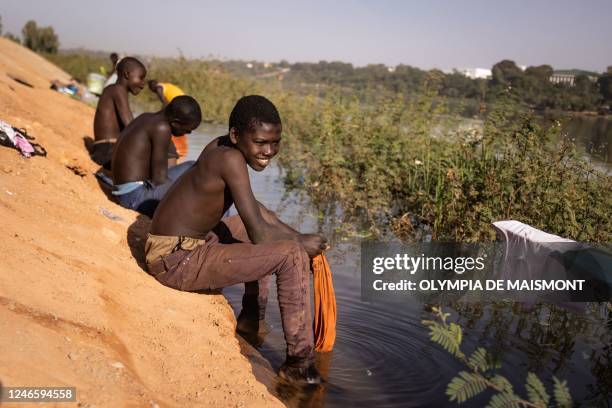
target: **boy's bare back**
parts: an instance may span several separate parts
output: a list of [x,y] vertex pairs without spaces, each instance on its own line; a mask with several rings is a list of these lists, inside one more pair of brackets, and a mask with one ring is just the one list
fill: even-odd
[[94,119],[94,135],[96,141],[117,139],[120,133],[129,123],[133,117],[129,107],[127,89],[117,84],[113,84],[105,88],[99,100]]
[[115,184],[119,184],[134,181],[152,180],[156,184],[161,184],[166,181],[167,159],[167,154],[171,136],[171,128],[161,112],[156,113],[146,113],[139,116],[124,129],[116,145],[113,156],[113,179]]
[[[156,211],[156,215],[152,228],[152,234],[162,230],[164,235],[189,236],[196,238],[202,238],[214,227],[218,224],[225,212],[233,203],[232,193],[224,180],[224,174],[235,172],[246,174],[248,184],[248,174],[244,158],[240,152],[228,145],[229,141],[227,136],[222,136],[211,142],[201,154],[195,165],[180,178],[172,188],[173,194],[161,202]],[[244,189],[248,186],[243,183]],[[250,192],[250,183],[247,188]],[[180,213],[180,217],[175,216]]]

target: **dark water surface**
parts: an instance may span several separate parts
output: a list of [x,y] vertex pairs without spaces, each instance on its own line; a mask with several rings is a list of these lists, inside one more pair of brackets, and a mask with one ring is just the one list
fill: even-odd
[[585,152],[596,163],[604,164],[608,170],[612,169],[612,118],[601,116],[577,116],[566,122],[563,127],[562,130],[566,135],[574,140],[579,151]]
[[[333,272],[338,310],[337,340],[333,352],[318,355],[318,367],[328,381],[324,386],[307,390],[278,386],[277,391],[288,406],[318,406],[339,407],[362,406],[391,407],[430,407],[455,406],[445,394],[447,384],[463,367],[443,349],[431,342],[421,320],[433,318],[427,306],[413,298],[407,297],[404,304],[378,302],[365,304],[360,298],[360,247],[357,238],[334,243],[327,255]],[[502,362],[501,373],[509,379],[519,395],[526,397],[525,381],[528,371],[538,374],[552,394],[552,375],[567,380],[573,399],[585,406],[612,407],[612,320],[605,306],[587,308],[586,312],[574,312],[545,305],[524,309],[512,304],[495,305],[467,304],[446,307],[452,318],[464,328],[463,351],[469,354],[478,346],[484,346]],[[278,214],[283,221],[304,232],[319,232],[319,223],[315,211],[308,206],[308,200],[285,192],[281,178],[281,171],[274,162],[262,173],[250,172],[255,197]],[[266,318],[271,330],[257,348],[276,370],[284,361],[285,349],[275,291],[272,287]],[[225,133],[226,127],[204,125],[190,139],[190,157],[195,159],[205,144],[213,137]],[[237,286],[223,290],[237,314],[240,307],[242,288]],[[486,394],[463,406],[485,406],[491,394]],[[322,232],[329,233],[329,225]]]

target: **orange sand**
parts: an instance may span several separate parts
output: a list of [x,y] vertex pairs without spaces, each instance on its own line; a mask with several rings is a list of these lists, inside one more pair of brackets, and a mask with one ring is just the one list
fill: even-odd
[[[147,221],[109,201],[100,189],[93,174],[98,168],[89,158],[83,145],[83,136],[92,136],[93,108],[49,89],[50,79],[69,80],[69,75],[37,55],[0,37],[0,118],[15,126],[26,128],[49,152],[48,158],[22,159],[15,150],[0,147],[0,255],[0,381],[3,386],[76,386],[78,403],[56,405],[61,407],[76,406],[282,406],[255,377],[267,382],[273,376],[266,364],[252,349],[242,346],[249,357],[241,354],[241,345],[235,335],[235,321],[231,308],[222,296],[179,292],[162,286],[141,269],[132,253],[138,258]],[[11,80],[7,74],[23,78],[35,87],[30,88]],[[105,210],[121,218],[114,221],[101,213]],[[68,166],[83,170],[85,177],[75,174]]]

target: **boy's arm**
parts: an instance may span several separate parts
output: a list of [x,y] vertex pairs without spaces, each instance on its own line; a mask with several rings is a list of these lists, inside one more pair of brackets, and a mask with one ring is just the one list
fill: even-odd
[[128,99],[127,91],[115,89],[113,93],[113,100],[119,117],[124,127],[126,127],[133,119],[133,115],[130,109]]
[[276,215],[273,211],[268,210],[262,203],[258,201],[257,203],[264,219],[267,223],[277,228],[278,228],[286,234],[290,235],[293,239],[297,239],[300,233],[281,221]]
[[301,243],[309,255],[313,257],[319,254],[327,247],[325,238],[315,234],[300,234],[281,222],[273,213],[268,210],[255,199],[251,187],[245,160],[241,153],[237,151],[229,151],[219,158],[221,175],[230,191],[231,196],[245,227],[250,240],[255,244],[279,240],[295,240]]
[[305,249],[309,256],[313,257],[320,254],[323,251],[329,249],[326,238],[317,234],[303,234],[295,230],[280,220],[275,213],[267,209],[262,203],[258,202],[258,205],[265,221],[275,229],[279,235],[286,237],[285,239],[291,239],[301,243]]
[[156,129],[151,139],[152,148],[151,151],[151,181],[156,185],[163,184],[168,181],[167,177],[168,161],[168,149],[170,141],[169,132],[165,129]]
[[255,244],[282,239],[292,239],[289,236],[281,237],[274,233],[274,228],[265,220],[259,205],[254,196],[251,187],[245,160],[241,153],[237,151],[225,152],[219,159],[220,167],[220,173],[230,191],[232,198],[245,227],[250,240]]
[[162,86],[158,85],[155,89],[155,92],[162,104],[162,108],[164,108],[167,106],[168,102],[165,98],[163,94],[163,90]]

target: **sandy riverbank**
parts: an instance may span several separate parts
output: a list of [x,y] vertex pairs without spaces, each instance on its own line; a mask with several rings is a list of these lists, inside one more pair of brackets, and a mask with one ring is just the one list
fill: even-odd
[[[255,353],[246,358],[234,333],[235,321],[231,308],[222,296],[184,293],[163,287],[139,267],[137,260],[142,243],[139,238],[147,226],[147,220],[110,202],[100,189],[93,174],[98,168],[89,158],[83,145],[83,136],[92,136],[93,109],[80,102],[50,90],[49,80],[68,80],[70,76],[36,54],[0,37],[0,118],[17,127],[22,127],[49,151],[48,158],[22,159],[15,150],[0,147],[0,216],[2,231],[0,242],[0,350],[0,381],[3,386],[76,386],[79,406],[282,406],[254,376],[264,380],[272,375]],[[26,80],[33,89],[11,79],[8,75]],[[84,172],[83,178],[68,167]]]

